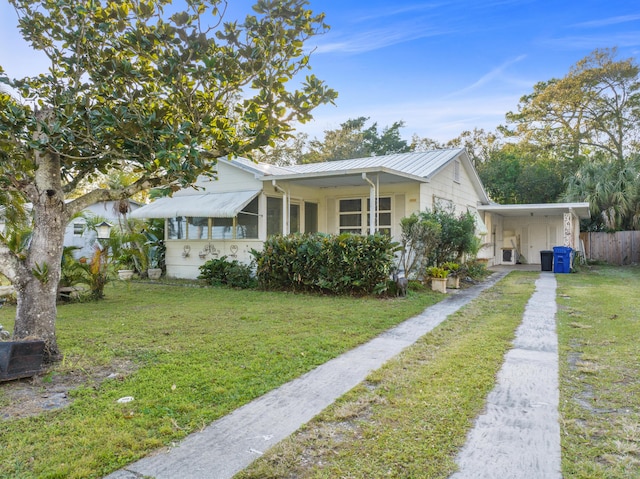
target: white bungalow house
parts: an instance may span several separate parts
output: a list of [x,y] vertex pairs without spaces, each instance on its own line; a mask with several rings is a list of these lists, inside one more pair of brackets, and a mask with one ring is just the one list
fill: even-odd
[[[166,259],[167,277],[197,278],[200,265],[209,259],[224,256],[247,263],[251,261],[250,249],[260,250],[265,239],[271,234],[299,232],[353,233],[360,234],[383,232],[399,241],[401,218],[416,212],[431,209],[438,203],[454,206],[457,212],[469,211],[477,217],[477,232],[484,245],[479,256],[488,259],[489,264],[514,263],[518,253],[530,263],[540,263],[539,251],[558,245],[577,246],[580,220],[589,215],[587,203],[543,205],[517,205],[512,208],[491,204],[465,149],[449,149],[282,167],[252,162],[243,158],[217,160],[217,180],[201,177],[196,184],[197,188],[184,189],[134,211],[130,216],[141,218],[165,218]],[[513,255],[507,259],[503,249],[513,249]]]
[[[89,258],[93,256],[96,239],[96,232],[86,228],[86,217],[95,217],[102,218],[113,226],[118,226],[124,219],[117,211],[117,201],[105,201],[96,203],[83,210],[82,214],[72,219],[67,226],[65,230],[64,241],[64,246],[74,247],[78,249],[72,253],[75,258],[85,257]],[[142,205],[135,200],[128,200],[128,205],[129,211],[134,211]]]
[[[64,246],[78,248],[72,253],[76,259],[82,257],[92,257],[94,250],[94,246],[96,239],[96,233],[86,228],[86,217],[98,217],[103,219],[113,225],[118,225],[123,218],[116,211],[116,201],[105,201],[96,203],[83,210],[81,214],[71,220],[67,225],[64,236]],[[4,233],[5,229],[4,207],[0,205],[0,233]],[[138,202],[133,200],[128,200],[129,211],[134,211],[142,205]],[[31,205],[27,203],[26,210],[31,211]]]

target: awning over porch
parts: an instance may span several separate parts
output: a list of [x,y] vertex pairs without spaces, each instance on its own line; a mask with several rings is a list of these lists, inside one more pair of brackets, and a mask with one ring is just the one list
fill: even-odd
[[130,216],[134,218],[170,218],[183,216],[196,217],[207,217],[230,218],[234,217],[259,194],[260,190],[243,191],[167,197],[159,199],[132,212]]

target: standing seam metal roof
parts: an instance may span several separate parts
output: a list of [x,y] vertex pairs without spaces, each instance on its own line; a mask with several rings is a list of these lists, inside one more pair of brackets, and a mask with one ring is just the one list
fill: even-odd
[[437,150],[422,152],[396,154],[346,160],[342,160],[291,166],[286,168],[283,172],[274,172],[276,176],[280,174],[298,174],[356,170],[380,167],[420,177],[429,177],[448,162],[465,150],[459,147],[458,149]]

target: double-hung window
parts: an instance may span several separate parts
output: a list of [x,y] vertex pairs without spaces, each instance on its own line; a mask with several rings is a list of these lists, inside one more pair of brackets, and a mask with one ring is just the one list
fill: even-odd
[[[342,199],[339,203],[339,233],[368,234],[370,229],[370,216],[371,206],[369,198],[355,198],[351,199]],[[379,197],[377,201],[376,217],[377,231],[389,235],[391,234],[391,197]]]

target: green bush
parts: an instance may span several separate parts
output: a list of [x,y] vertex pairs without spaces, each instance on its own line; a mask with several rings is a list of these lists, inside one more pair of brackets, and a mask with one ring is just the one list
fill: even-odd
[[272,236],[264,244],[262,252],[252,250],[257,266],[257,278],[260,285],[267,289],[280,289],[298,291],[327,292],[335,294],[379,294],[387,290],[389,278],[397,245],[389,237],[380,234],[365,236],[349,234],[334,235],[316,234],[294,234],[286,236]]
[[222,258],[209,260],[199,267],[200,271],[199,279],[204,279],[211,285],[225,285],[238,288],[252,288],[256,286],[256,281],[252,273],[251,267],[243,264],[236,260],[228,261],[226,256],[220,257]]

